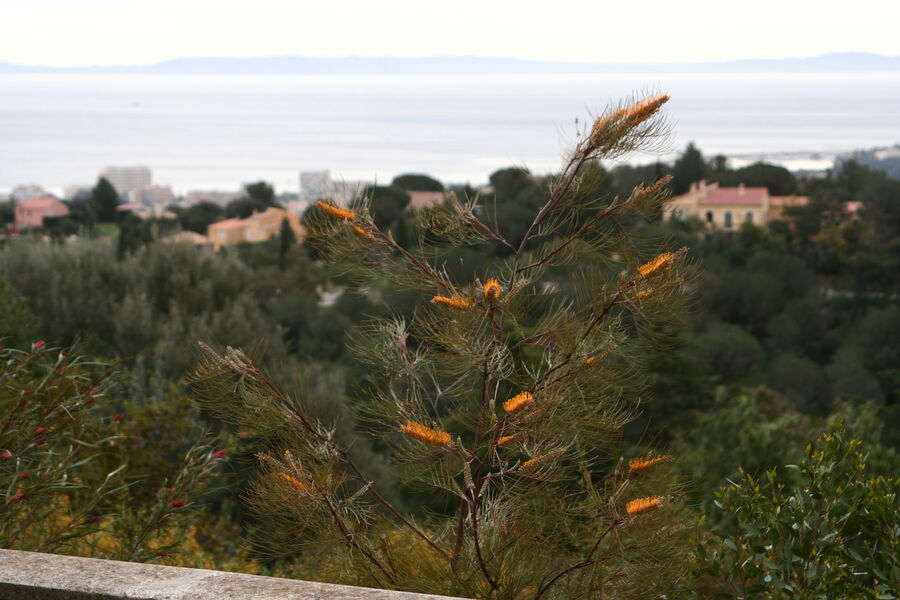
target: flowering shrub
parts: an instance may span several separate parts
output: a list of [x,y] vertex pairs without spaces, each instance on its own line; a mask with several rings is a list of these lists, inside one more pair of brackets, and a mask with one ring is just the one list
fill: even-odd
[[[658,216],[667,195],[666,179],[637,187],[627,198],[592,197],[588,165],[656,144],[665,131],[658,112],[669,97],[660,95],[606,110],[578,143],[559,175],[549,179],[548,198],[520,239],[507,238],[475,198],[456,199],[417,213],[420,244],[402,245],[375,224],[369,199],[342,208],[321,200],[306,220],[310,241],[326,259],[370,291],[392,286],[419,294],[422,301],[410,321],[399,317],[371,322],[355,335],[354,350],[373,373],[355,407],[369,430],[392,455],[405,488],[404,509],[387,498],[379,482],[371,480],[351,451],[336,442],[333,428],[312,418],[300,397],[283,390],[242,351],[228,347],[223,354],[208,347],[189,378],[197,397],[215,414],[232,422],[239,431],[252,431],[259,442],[259,476],[248,499],[260,517],[260,536],[272,553],[301,562],[302,576],[381,587],[481,598],[649,598],[673,589],[685,569],[680,553],[684,530],[677,496],[666,473],[669,456],[617,459],[617,440],[623,426],[633,418],[644,390],[643,363],[684,304],[685,251],[664,251],[623,234],[623,219]],[[474,281],[456,281],[439,258],[445,249],[496,244],[498,258]]]
[[59,552],[138,561],[157,560],[177,552],[178,540],[162,545],[159,538],[172,531],[186,530],[197,515],[192,506],[225,456],[203,440],[189,449],[180,466],[164,465],[168,473],[155,492],[146,502],[136,502],[130,491],[141,478],[128,473],[129,450],[135,450],[141,443],[120,433],[125,413],[104,414],[118,375],[110,373],[105,365],[94,363],[66,348],[55,348],[40,339],[26,351],[9,348],[0,349],[0,547],[45,552]]

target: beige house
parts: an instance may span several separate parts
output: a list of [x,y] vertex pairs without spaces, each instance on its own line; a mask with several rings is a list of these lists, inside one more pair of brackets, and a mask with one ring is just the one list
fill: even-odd
[[687,193],[672,198],[665,207],[673,219],[700,218],[710,229],[733,230],[748,222],[757,225],[766,224],[782,218],[784,208],[790,206],[805,206],[809,198],[801,196],[771,196],[766,187],[747,187],[742,184],[736,187],[720,187],[718,183],[708,184],[704,180],[691,184]]
[[279,208],[269,207],[265,211],[256,213],[245,219],[234,218],[211,224],[208,228],[207,235],[217,252],[222,246],[232,245],[244,242],[252,243],[265,241],[279,234],[283,220],[287,219],[289,225],[294,232],[299,243],[306,233],[300,222],[299,216]]

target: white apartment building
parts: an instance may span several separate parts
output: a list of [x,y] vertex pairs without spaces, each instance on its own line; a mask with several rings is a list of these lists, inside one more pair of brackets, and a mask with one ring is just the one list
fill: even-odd
[[120,196],[126,197],[133,190],[138,190],[152,185],[152,179],[151,168],[144,166],[110,166],[101,171],[100,176],[106,179],[113,185]]

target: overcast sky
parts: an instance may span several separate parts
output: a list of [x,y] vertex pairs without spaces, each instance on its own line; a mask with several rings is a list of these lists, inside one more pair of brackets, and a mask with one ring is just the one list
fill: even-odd
[[858,51],[900,56],[900,3],[895,0],[755,0],[740,2],[721,0],[648,0],[627,2],[604,0],[515,0],[324,0],[316,3],[303,0],[0,0],[3,31],[0,40],[0,61],[39,65],[141,64],[185,56],[269,56],[276,55],[341,56],[352,55],[389,56],[479,55],[596,62],[714,61],[747,58],[807,57],[832,52]]

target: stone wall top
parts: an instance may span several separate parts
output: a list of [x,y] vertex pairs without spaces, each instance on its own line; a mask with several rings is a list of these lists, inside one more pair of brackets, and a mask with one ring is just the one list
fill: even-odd
[[391,591],[217,571],[95,559],[0,549],[0,597],[4,600],[104,600],[117,599],[170,600],[452,600],[442,596]]

